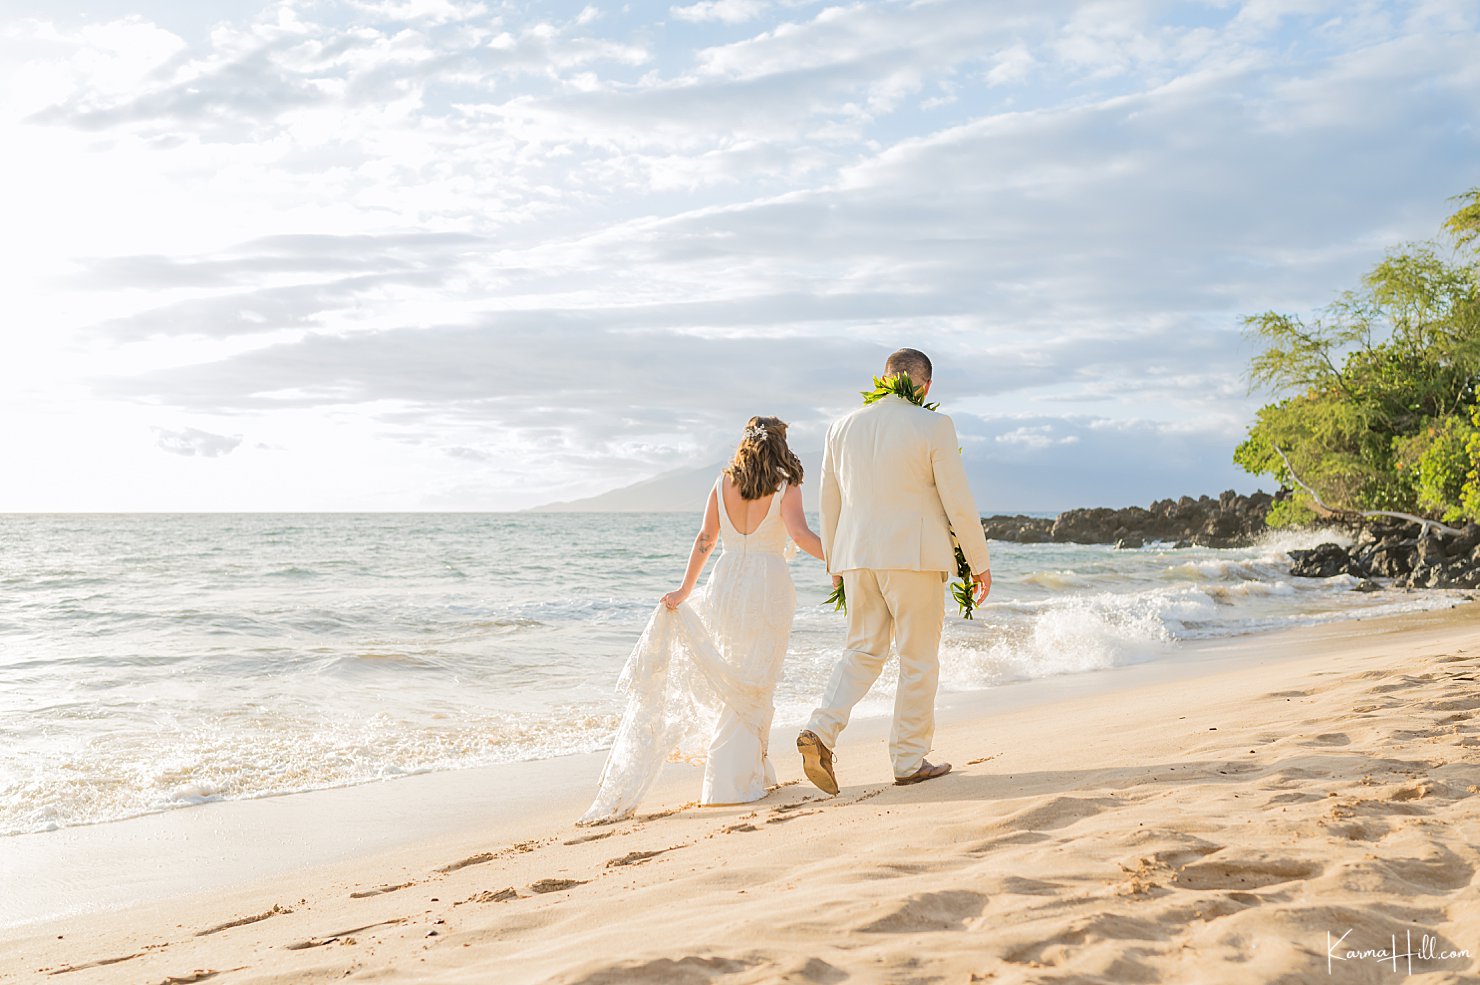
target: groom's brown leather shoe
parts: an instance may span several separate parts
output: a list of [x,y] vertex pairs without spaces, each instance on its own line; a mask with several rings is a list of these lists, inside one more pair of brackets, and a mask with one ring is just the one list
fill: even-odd
[[820,789],[831,795],[838,795],[839,789],[834,773],[832,753],[812,730],[803,730],[798,736],[797,747],[802,756],[804,772],[809,780]]
[[948,774],[952,768],[950,763],[932,764],[927,761],[922,761],[921,767],[914,773],[908,776],[895,778],[895,785],[910,785],[939,777]]

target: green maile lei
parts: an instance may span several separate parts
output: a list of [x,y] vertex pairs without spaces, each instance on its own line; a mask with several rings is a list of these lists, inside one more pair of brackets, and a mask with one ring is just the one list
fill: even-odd
[[[892,395],[900,397],[915,405],[931,411],[938,411],[939,403],[925,403],[923,390],[915,385],[907,374],[901,373],[890,377],[875,377],[873,390],[860,391],[866,406]],[[976,606],[971,570],[953,530],[950,534],[955,557],[957,579],[951,586],[951,594],[958,606],[962,619],[971,620]],[[835,611],[846,612],[846,598],[844,585],[840,582],[822,604],[832,604]]]

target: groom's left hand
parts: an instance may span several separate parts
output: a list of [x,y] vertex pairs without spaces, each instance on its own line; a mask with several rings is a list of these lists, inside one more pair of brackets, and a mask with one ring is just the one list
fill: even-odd
[[975,585],[975,601],[978,606],[986,599],[990,591],[992,579],[989,571],[984,571],[973,576],[973,581]]

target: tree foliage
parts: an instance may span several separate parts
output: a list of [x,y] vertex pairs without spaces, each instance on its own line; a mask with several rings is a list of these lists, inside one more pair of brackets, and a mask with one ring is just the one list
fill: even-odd
[[[1445,223],[1446,242],[1413,243],[1394,249],[1363,278],[1360,288],[1346,292],[1309,323],[1296,316],[1270,311],[1245,318],[1246,333],[1264,343],[1249,368],[1250,383],[1280,398],[1260,409],[1245,441],[1234,452],[1234,462],[1255,475],[1269,475],[1285,486],[1296,486],[1290,468],[1328,504],[1354,510],[1397,510],[1445,520],[1480,519],[1480,408],[1476,398],[1480,376],[1480,187],[1456,197],[1461,207]],[[1314,501],[1303,490],[1271,512],[1270,525],[1297,525],[1315,517]]]

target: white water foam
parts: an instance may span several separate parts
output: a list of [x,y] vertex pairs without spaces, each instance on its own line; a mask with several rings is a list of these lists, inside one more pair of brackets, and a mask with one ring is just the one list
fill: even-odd
[[[678,584],[691,542],[694,517],[431,515],[382,516],[0,517],[6,591],[0,594],[0,833],[45,830],[230,799],[261,797],[428,772],[602,749],[621,709],[616,676],[659,595]],[[958,690],[1178,657],[1178,641],[1246,633],[1306,623],[1451,605],[1466,593],[1352,592],[1353,578],[1294,579],[1284,552],[1337,538],[1324,532],[1273,535],[1250,549],[993,544],[995,589],[974,623],[947,617],[942,659],[943,686]],[[846,621],[820,605],[830,583],[818,562],[802,556],[792,563],[800,603],[778,698],[777,723],[806,719],[843,648]],[[894,670],[887,667],[878,687],[854,712],[859,717],[891,712]]]

